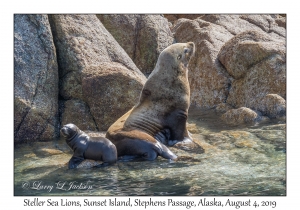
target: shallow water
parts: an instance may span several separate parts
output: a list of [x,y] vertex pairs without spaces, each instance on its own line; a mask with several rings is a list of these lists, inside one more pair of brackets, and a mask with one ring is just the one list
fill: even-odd
[[[215,196],[222,195],[286,195],[286,124],[282,121],[270,121],[254,125],[243,125],[234,127],[225,125],[214,111],[190,110],[188,125],[189,130],[192,134],[194,142],[190,144],[177,144],[170,148],[180,159],[176,161],[169,161],[160,157],[153,161],[147,161],[133,160],[125,162],[119,162],[115,165],[102,168],[88,168],[91,161],[86,161],[77,169],[67,170],[67,164],[73,153],[62,139],[51,142],[39,142],[28,144],[16,145],[14,155],[14,195],[109,195],[114,196],[137,195],[177,195],[211,195]],[[92,132],[91,135],[104,135],[104,132],[96,134]]]

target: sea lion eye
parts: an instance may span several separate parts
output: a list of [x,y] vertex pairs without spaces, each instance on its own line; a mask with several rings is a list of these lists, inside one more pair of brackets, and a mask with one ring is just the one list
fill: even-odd
[[180,60],[182,56],[183,55],[178,55],[177,59]]

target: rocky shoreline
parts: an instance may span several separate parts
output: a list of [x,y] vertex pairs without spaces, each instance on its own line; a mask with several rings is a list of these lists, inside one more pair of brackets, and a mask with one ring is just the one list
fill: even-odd
[[14,18],[14,143],[54,139],[59,137],[59,130],[62,125],[71,122],[77,125],[83,130],[104,131],[117,119],[131,108],[137,101],[144,83],[154,67],[160,52],[172,43],[193,41],[196,46],[196,52],[189,65],[189,79],[191,90],[191,105],[203,109],[214,109],[218,112],[224,113],[221,118],[226,124],[236,124],[260,121],[267,118],[284,118],[286,111],[286,17],[282,15],[206,15],[202,14],[184,15],[70,15],[36,15],[16,14]]

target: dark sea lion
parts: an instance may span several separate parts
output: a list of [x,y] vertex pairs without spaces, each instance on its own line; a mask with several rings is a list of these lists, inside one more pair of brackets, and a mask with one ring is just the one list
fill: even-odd
[[192,141],[186,127],[188,111],[190,104],[190,89],[188,79],[188,64],[195,51],[195,45],[191,42],[187,43],[179,43],[171,45],[161,52],[155,68],[150,75],[143,88],[140,96],[139,103],[115,122],[108,130],[106,136],[109,139],[116,145],[118,152],[118,156],[129,155],[137,155],[149,160],[153,160],[159,155],[168,159],[176,159],[176,157],[163,143],[167,145],[173,145],[180,141]]
[[117,150],[115,146],[112,142],[107,139],[103,137],[92,137],[88,136],[85,132],[81,131],[76,125],[72,124],[68,124],[63,126],[61,130],[62,135],[64,136],[68,145],[74,152],[74,153],[68,164],[69,169],[75,168],[85,159],[104,161],[98,167],[106,166],[115,163],[117,160]]

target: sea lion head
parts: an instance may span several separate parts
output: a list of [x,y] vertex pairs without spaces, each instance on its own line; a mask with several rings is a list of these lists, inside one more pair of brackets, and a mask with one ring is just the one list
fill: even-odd
[[152,72],[148,79],[157,74],[161,76],[164,74],[169,77],[175,76],[175,77],[183,74],[187,76],[188,68],[188,64],[195,52],[195,44],[192,42],[188,42],[186,43],[176,43],[169,46],[163,50],[160,54],[155,68]]
[[188,42],[186,43],[178,43],[170,45],[170,46],[163,50],[160,56],[162,60],[169,60],[170,63],[176,64],[180,66],[182,65],[186,68],[192,56],[194,55],[195,51],[195,44],[192,42]]
[[67,124],[62,127],[61,130],[62,135],[68,140],[74,139],[72,138],[80,131],[78,127],[76,125],[69,123],[71,124]]

